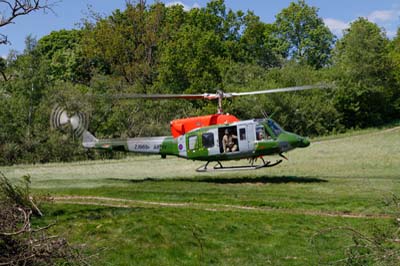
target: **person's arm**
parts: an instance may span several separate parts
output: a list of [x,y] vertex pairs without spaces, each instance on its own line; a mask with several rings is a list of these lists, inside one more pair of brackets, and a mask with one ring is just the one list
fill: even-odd
[[227,137],[225,136],[224,136],[222,141],[223,147],[223,151],[226,152],[227,141]]

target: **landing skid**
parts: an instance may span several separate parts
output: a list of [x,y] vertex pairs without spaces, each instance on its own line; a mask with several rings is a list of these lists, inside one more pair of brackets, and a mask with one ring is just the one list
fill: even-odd
[[208,161],[205,165],[203,165],[196,169],[197,172],[202,172],[223,171],[228,171],[249,170],[257,170],[262,168],[273,167],[281,163],[282,161],[283,160],[278,160],[272,164],[271,161],[266,161],[266,163],[262,157],[263,164],[259,165],[254,165],[254,161],[252,161],[251,165],[241,166],[231,166],[225,167],[220,163],[222,162],[217,161],[217,164],[212,168],[207,168],[210,162],[212,161]]

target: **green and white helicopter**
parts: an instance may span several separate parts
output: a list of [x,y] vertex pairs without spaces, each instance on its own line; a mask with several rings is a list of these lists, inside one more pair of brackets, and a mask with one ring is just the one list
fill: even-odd
[[[74,130],[75,134],[82,137],[82,144],[84,148],[117,151],[121,151],[148,154],[159,154],[163,159],[167,156],[175,156],[192,160],[197,160],[207,162],[195,170],[199,172],[229,170],[253,170],[275,166],[281,163],[281,159],[274,162],[264,160],[263,156],[278,155],[285,159],[284,153],[297,148],[303,148],[310,145],[310,141],[306,138],[284,130],[272,119],[265,115],[263,119],[253,119],[241,121],[235,116],[223,113],[222,106],[223,99],[243,96],[298,91],[319,88],[330,88],[330,85],[310,85],[249,92],[227,93],[220,91],[216,93],[192,94],[126,94],[114,95],[113,98],[120,99],[151,99],[155,100],[172,99],[187,99],[192,100],[197,99],[218,100],[218,110],[216,114],[174,120],[170,122],[171,130],[171,136],[153,137],[144,137],[121,139],[98,139],[88,131],[88,120],[86,115],[80,112],[69,116],[66,110],[58,106],[54,107],[50,120],[52,127],[61,129],[68,125]],[[248,159],[248,165],[224,167],[222,161]],[[211,168],[207,166],[212,162],[217,164]],[[261,163],[255,164],[258,158]]]

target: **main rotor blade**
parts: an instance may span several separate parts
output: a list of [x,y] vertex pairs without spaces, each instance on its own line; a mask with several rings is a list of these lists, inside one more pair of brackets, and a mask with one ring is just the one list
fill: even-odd
[[299,86],[293,87],[281,88],[265,90],[247,92],[233,93],[224,93],[224,98],[243,96],[253,95],[266,94],[277,93],[295,91],[299,91],[313,89],[317,88],[322,89],[329,88],[333,88],[333,86],[331,85],[324,84],[322,85],[313,85]]
[[156,100],[171,99],[186,99],[190,100],[203,99],[210,99],[208,100],[218,99],[218,94],[215,94],[205,93],[203,94],[125,94],[107,95],[107,97],[109,97],[113,99],[152,99]]
[[186,99],[190,100],[203,99],[212,100],[226,98],[231,98],[235,97],[253,95],[266,94],[286,92],[295,91],[299,91],[313,89],[318,88],[320,89],[331,88],[334,86],[327,84],[322,84],[318,85],[311,85],[281,88],[265,90],[246,92],[238,92],[240,93],[232,92],[225,92],[219,91],[216,93],[190,94],[145,94],[127,93],[111,95],[99,95],[96,97],[102,97],[114,99],[151,99],[156,100],[179,99]]

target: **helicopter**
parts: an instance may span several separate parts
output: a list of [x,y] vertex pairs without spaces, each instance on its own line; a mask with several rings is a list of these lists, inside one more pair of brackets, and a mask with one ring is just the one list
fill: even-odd
[[[288,159],[282,154],[296,148],[304,148],[310,146],[310,141],[305,137],[286,131],[275,121],[264,113],[264,118],[245,120],[240,120],[236,116],[223,113],[222,104],[223,99],[245,96],[306,90],[317,88],[321,89],[330,88],[330,85],[310,85],[239,93],[218,91],[214,93],[192,94],[123,94],[113,95],[112,98],[119,99],[150,99],[154,100],[177,99],[195,100],[199,99],[218,100],[218,108],[216,114],[177,119],[170,121],[171,136],[149,137],[141,137],[122,139],[98,139],[87,130],[89,124],[86,114],[78,112],[71,116],[60,106],[56,104],[51,114],[50,121],[52,128],[63,129],[67,125],[71,126],[74,133],[82,138],[83,148],[113,151],[121,151],[148,154],[157,154],[164,158],[168,156],[175,156],[196,161],[204,161],[205,164],[197,168],[197,172],[233,170],[255,170],[275,166],[281,163],[282,159],[272,162],[262,157],[272,155],[278,155],[284,159]],[[248,159],[248,164],[240,166],[222,166],[223,161]],[[208,165],[213,162],[217,163],[211,169]],[[259,158],[262,163],[256,163]]]

